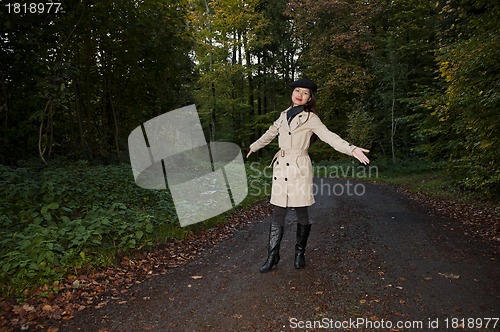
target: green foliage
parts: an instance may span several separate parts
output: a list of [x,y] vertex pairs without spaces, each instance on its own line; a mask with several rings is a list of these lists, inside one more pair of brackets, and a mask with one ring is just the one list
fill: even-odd
[[367,111],[361,108],[357,108],[351,112],[348,116],[348,139],[352,142],[356,142],[356,145],[360,146],[367,149],[371,149],[375,145],[376,133],[378,128],[373,116]]
[[290,69],[293,64],[293,52],[299,52],[288,37],[291,35],[290,23],[283,14],[287,4],[285,0],[267,2],[251,0],[242,2],[233,0],[211,1],[193,1],[191,16],[196,38],[196,43],[193,51],[197,64],[197,70],[199,74],[195,96],[204,129],[210,140],[222,140],[234,142],[246,147],[259,136],[262,129],[253,127],[254,118],[277,110],[281,111],[287,106],[289,99],[282,103],[282,95],[290,93],[283,81],[283,75],[287,79],[294,74]]
[[308,0],[306,1],[291,1],[289,11],[294,23],[294,34],[299,41],[296,46],[301,49],[301,56],[298,63],[299,70],[303,73],[316,81],[320,87],[318,94],[318,104],[322,119],[328,127],[343,136],[348,113],[359,104],[363,102],[374,77],[371,69],[367,64],[369,52],[373,47],[373,36],[370,27],[373,16],[378,12],[379,5],[374,2],[358,1],[338,1],[328,0],[322,1]]
[[187,20],[187,4],[186,0],[166,1],[151,0],[136,2],[103,0],[93,3],[73,1],[63,3],[64,14],[7,14],[7,6],[0,7],[0,61],[2,68],[0,79],[0,162],[13,165],[18,160],[32,158],[37,155],[95,159],[118,158],[124,147],[128,133],[134,128],[154,116],[192,102],[190,93],[193,76],[193,64],[189,56],[193,41]]
[[[3,189],[0,194],[0,222],[2,226],[0,233],[0,295],[15,295],[26,289],[33,288],[59,280],[75,269],[113,264],[119,256],[131,251],[161,243],[168,237],[182,238],[186,234],[224,221],[225,214],[183,229],[179,225],[169,190],[145,190],[135,185],[130,165],[110,166],[90,166],[84,161],[70,166],[54,166],[42,169],[30,168],[13,168],[0,165],[0,185]],[[249,194],[240,206],[246,206],[270,196],[271,172],[267,162],[246,164]]]
[[477,1],[448,2],[440,14],[447,24],[441,35],[443,45],[438,52],[439,67],[444,93],[433,97],[428,104],[434,111],[433,116],[438,123],[435,127],[435,143],[430,152],[447,156],[451,165],[450,169],[457,183],[464,189],[479,192],[489,197],[498,195],[500,171],[498,171],[500,134],[499,126],[500,120],[499,108],[500,94],[499,86],[500,78],[500,65],[498,61],[500,54],[500,25],[497,20],[500,13],[500,6],[497,2]]
[[7,294],[53,281],[63,277],[69,269],[90,265],[106,264],[113,260],[114,255],[151,244],[161,238],[164,229],[177,221],[175,211],[168,191],[157,191],[141,189],[135,185],[129,165],[88,167],[85,163],[72,167],[55,167],[38,170],[23,168],[16,169],[0,166],[2,192],[0,202],[2,230],[0,232],[0,266],[0,279],[2,286],[0,293]]
[[392,159],[386,158],[381,157],[373,159],[370,164],[375,166],[378,168],[380,177],[396,177],[414,174],[432,172],[438,170],[445,170],[445,164],[440,162],[431,162],[427,160],[421,158],[417,159],[407,158],[397,161],[397,163],[393,163]]
[[426,102],[429,96],[436,88],[437,82],[435,78],[437,69],[434,53],[437,45],[439,3],[429,0],[422,1],[412,0],[399,0],[386,3],[380,12],[374,25],[375,33],[375,47],[372,53],[372,61],[376,77],[376,84],[370,92],[370,102],[372,106],[372,115],[378,125],[378,152],[386,156],[393,155],[397,160],[419,151],[415,148],[422,144],[427,143],[425,138],[416,131],[423,125],[430,116],[431,110],[421,106],[422,102]]

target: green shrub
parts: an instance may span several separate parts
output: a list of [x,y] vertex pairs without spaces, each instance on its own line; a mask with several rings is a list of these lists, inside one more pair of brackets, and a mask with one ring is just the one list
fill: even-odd
[[[76,268],[113,264],[117,256],[133,250],[163,242],[168,237],[181,237],[185,234],[223,221],[224,216],[216,217],[209,221],[181,229],[170,194],[168,190],[148,190],[138,187],[134,182],[130,165],[106,166],[90,166],[85,162],[78,162],[68,166],[68,162],[45,168],[27,167],[13,168],[0,165],[0,221],[2,225],[0,232],[0,294],[4,296],[15,295],[26,289],[32,289],[59,280]],[[270,186],[271,179],[267,164],[246,165],[248,179],[254,189]],[[267,195],[265,189],[250,193],[241,205],[245,206],[260,200]]]
[[91,167],[83,162],[70,167],[50,167],[45,169],[0,167],[0,185],[2,189],[0,193],[0,221],[2,225],[0,232],[0,293],[6,295],[20,292],[24,289],[36,287],[63,277],[69,269],[89,264],[94,265],[104,264],[112,260],[114,254],[152,244],[162,237],[163,229],[177,221],[174,207],[168,190],[159,191],[142,189],[135,185],[129,165]]

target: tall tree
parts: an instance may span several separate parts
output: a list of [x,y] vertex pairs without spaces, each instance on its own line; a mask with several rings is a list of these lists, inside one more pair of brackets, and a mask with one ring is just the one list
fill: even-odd
[[[323,1],[303,0],[292,0],[288,11],[296,27],[295,34],[299,40],[297,47],[301,50],[299,61],[299,72],[317,81],[320,87],[318,95],[320,95],[319,104],[323,121],[332,129],[345,136],[347,114],[365,104],[365,97],[373,79],[373,75],[369,63],[369,54],[373,47],[372,32],[370,28],[372,19],[378,11],[378,4],[361,0],[349,1],[327,0]],[[324,157],[331,155],[327,150],[319,153]]]
[[444,25],[440,40],[441,46],[438,53],[438,57],[441,79],[444,83],[444,95],[439,95],[431,101],[435,116],[439,122],[439,126],[435,132],[437,137],[436,144],[431,152],[448,157],[458,174],[459,183],[465,188],[481,191],[488,195],[499,194],[500,171],[497,166],[500,158],[498,151],[500,136],[498,125],[500,121],[499,108],[499,99],[500,65],[498,61],[500,54],[500,24],[498,20],[500,9],[499,3],[487,1],[449,0],[444,6],[440,17]]
[[37,121],[44,112],[44,109],[50,109],[51,105],[45,98],[50,92],[59,90],[60,84],[51,81],[48,86],[46,78],[52,74],[48,63],[53,63],[57,55],[54,49],[46,45],[57,45],[58,39],[58,32],[55,28],[53,22],[61,19],[59,14],[35,15],[14,12],[14,7],[1,5],[0,12],[0,33],[0,60],[1,64],[0,79],[0,113],[2,130],[0,130],[0,154],[2,161],[12,163],[25,156],[28,149],[35,155],[39,135]]
[[255,90],[254,77],[257,63],[255,58],[256,50],[263,45],[267,43],[266,39],[257,38],[268,23],[257,8],[260,1],[254,0],[239,1],[235,0],[221,0],[217,1],[197,0],[192,2],[193,6],[193,24],[197,27],[198,35],[198,43],[195,50],[195,54],[200,75],[197,99],[201,105],[200,112],[205,119],[210,119],[209,137],[213,140],[231,140],[244,145],[249,135],[248,130],[244,130],[249,120],[253,117],[255,104]]
[[267,129],[269,125],[289,103],[289,96],[290,90],[287,85],[297,77],[297,63],[301,50],[299,46],[300,41],[294,32],[295,28],[294,21],[287,12],[288,6],[288,0],[278,0],[274,1],[262,1],[258,7],[258,9],[267,21],[266,28],[259,31],[258,38],[262,40],[267,40],[267,43],[254,49],[254,53],[257,58],[255,80],[256,84],[257,107],[255,111],[255,119],[252,124],[254,131],[254,140],[258,138]]
[[435,50],[437,46],[437,34],[439,30],[438,16],[440,5],[430,0],[419,1],[413,0],[394,0],[386,3],[374,26],[376,46],[373,53],[373,64],[376,76],[376,84],[372,93],[371,101],[375,118],[379,126],[379,136],[378,140],[380,148],[396,162],[397,159],[410,154],[418,144],[424,144],[417,128],[430,117],[430,111],[426,108],[421,106],[423,100],[427,99],[430,91],[434,91],[439,87],[436,80]]
[[[120,2],[105,0],[97,3],[76,1],[64,3],[64,13],[41,15],[9,15],[2,11],[1,15],[5,20],[2,26],[0,52],[3,68],[1,79],[3,102],[9,111],[1,113],[3,125],[9,129],[1,132],[3,163],[34,156],[37,149],[43,159],[52,154],[56,154],[79,158],[101,159],[122,154],[129,131],[154,115],[170,110],[189,101],[188,85],[192,77],[192,62],[189,57],[192,41],[187,23],[187,2],[183,0],[170,1],[150,0],[139,2]],[[20,150],[18,142],[27,142]]]

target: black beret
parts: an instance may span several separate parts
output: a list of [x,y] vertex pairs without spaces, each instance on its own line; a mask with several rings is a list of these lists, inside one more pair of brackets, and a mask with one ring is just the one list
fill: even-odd
[[290,84],[290,86],[294,88],[297,87],[307,88],[314,92],[318,91],[317,90],[317,84],[310,80],[306,78],[302,78]]

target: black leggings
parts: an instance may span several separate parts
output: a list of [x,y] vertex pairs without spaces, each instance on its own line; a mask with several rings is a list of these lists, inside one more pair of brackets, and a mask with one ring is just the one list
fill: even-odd
[[[274,218],[274,222],[275,222],[280,226],[284,226],[285,219],[287,212],[287,208],[276,206],[274,206],[274,212],[273,210]],[[298,219],[298,223],[303,224],[301,225],[306,225],[310,224],[309,220],[308,211],[308,207],[306,206],[304,207],[295,207],[295,209]]]

